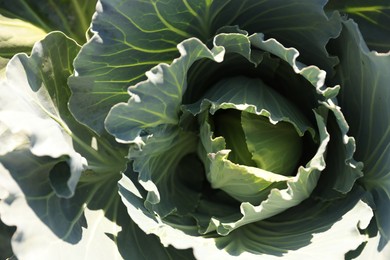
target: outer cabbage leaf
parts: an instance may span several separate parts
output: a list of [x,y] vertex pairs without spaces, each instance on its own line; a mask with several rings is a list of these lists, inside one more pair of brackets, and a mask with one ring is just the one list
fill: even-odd
[[[105,218],[103,212],[85,210],[85,218],[81,216],[84,210],[84,206],[78,209],[66,205],[66,200],[61,200],[52,193],[43,193],[45,189],[50,191],[50,186],[42,168],[41,166],[34,171],[24,169],[27,175],[33,178],[27,178],[13,169],[14,177],[1,165],[1,188],[7,191],[6,196],[2,197],[0,203],[0,212],[2,220],[8,225],[15,225],[17,228],[12,240],[12,248],[16,256],[20,259],[36,259],[37,257],[43,259],[53,258],[60,259],[69,259],[69,257],[101,257],[103,253],[108,257],[120,258],[114,243],[105,233],[115,234],[121,229],[114,223],[112,223]],[[12,154],[20,159],[26,159],[21,156]],[[78,213],[74,217],[72,210]],[[93,237],[93,243],[87,239]],[[88,225],[88,229],[82,231],[82,227],[86,228]],[[81,238],[81,232],[84,239],[79,242]],[[24,178],[25,182],[20,180]]]
[[129,153],[129,158],[134,160],[134,171],[139,172],[139,182],[149,191],[145,206],[151,210],[163,216],[173,213],[184,215],[194,210],[199,200],[201,190],[203,185],[204,177],[202,174],[203,167],[194,155],[197,148],[197,138],[193,133],[183,132],[177,129],[173,129],[170,131],[163,131],[154,134],[154,138],[149,141],[142,149],[142,151],[138,151],[131,149]]
[[[83,136],[75,137],[70,129],[78,124],[68,112],[66,98],[69,94],[69,90],[63,85],[71,71],[71,62],[79,50],[79,46],[62,34],[58,34],[49,37],[44,41],[37,43],[30,58],[24,54],[17,55],[8,63],[6,78],[1,82],[0,113],[0,125],[2,132],[0,139],[3,145],[0,149],[0,156],[17,150],[25,151],[33,156],[43,157],[60,158],[57,162],[68,161],[70,176],[53,175],[51,183],[60,197],[69,197],[74,194],[74,190],[79,178],[87,163],[73,148],[72,137],[81,139],[87,132],[81,132]],[[14,165],[33,169],[34,159],[25,161]],[[58,186],[63,181],[67,182],[65,186]]]
[[327,154],[331,154],[331,156],[327,156],[327,165],[321,176],[319,183],[322,185],[318,185],[316,189],[320,197],[327,200],[337,198],[347,193],[353,188],[355,181],[363,176],[363,163],[354,159],[354,154],[356,150],[356,142],[354,137],[349,136],[349,127],[340,107],[333,102],[331,98],[325,103],[322,104],[331,111],[328,116],[327,125],[328,130],[331,134],[331,138],[328,147]]
[[[86,129],[80,128],[67,109],[67,99],[70,93],[65,81],[72,71],[72,62],[80,47],[61,33],[50,35],[42,41],[36,44],[30,57],[21,53],[14,57],[7,66],[7,78],[2,81],[2,88],[0,120],[2,129],[1,139],[2,143],[0,161],[2,165],[3,191],[1,205],[1,217],[6,224],[18,226],[16,237],[27,232],[25,225],[29,219],[23,218],[24,214],[14,213],[23,210],[27,210],[30,206],[39,218],[35,218],[49,227],[55,235],[74,243],[80,239],[81,227],[84,222],[76,208],[61,214],[64,201],[74,195],[77,184],[82,173],[87,168],[87,162],[75,149],[82,151],[86,150],[90,152],[94,150],[80,140],[91,141],[92,137]],[[28,204],[21,205],[16,202],[18,197],[25,197]],[[34,226],[36,234],[40,234],[39,229],[43,224]],[[21,256],[25,253],[25,249],[14,253]],[[26,240],[14,240],[22,245]],[[21,215],[19,221],[11,216]],[[15,214],[8,215],[9,211]]]
[[59,30],[64,32],[80,43],[84,43],[89,37],[87,33],[90,22],[90,18],[95,10],[96,0],[83,0],[81,1],[67,0],[59,2],[53,1],[30,1],[18,0],[14,1],[0,0],[0,22],[1,26],[0,33],[0,69],[4,68],[11,57],[16,54],[22,52],[29,54],[34,43],[44,38],[47,33],[52,31]]
[[[50,33],[44,40],[36,44],[30,57],[21,53],[14,57],[7,66],[7,78],[2,81],[1,110],[0,114],[2,146],[0,150],[1,173],[0,202],[0,217],[6,225],[18,227],[12,239],[12,247],[16,256],[21,259],[52,258],[64,259],[84,257],[89,258],[103,257],[120,259],[145,254],[145,249],[136,245],[145,243],[160,248],[156,237],[146,235],[136,227],[127,214],[117,192],[117,181],[125,169],[127,160],[125,156],[127,148],[114,143],[111,137],[106,135],[97,136],[75,120],[67,108],[70,92],[66,84],[67,78],[72,72],[72,61],[79,49],[78,45],[61,33]],[[158,250],[169,259],[177,255],[191,255],[191,251],[179,252],[172,248]]]
[[[57,198],[54,194],[43,195],[44,187],[50,187],[42,176],[39,183],[33,181],[42,175],[42,169],[35,174],[25,170],[26,175],[11,176],[9,172],[1,166],[1,183],[0,190],[6,190],[8,194],[2,195],[0,203],[0,213],[3,221],[10,225],[16,225],[17,229],[12,240],[13,251],[19,259],[46,259],[53,258],[66,260],[70,258],[81,259],[99,258],[122,259],[136,259],[152,257],[159,257],[159,259],[192,259],[192,250],[177,250],[171,247],[166,248],[162,247],[158,239],[152,235],[146,235],[129,217],[126,212],[117,192],[117,177],[110,172],[90,173],[82,178],[78,186],[74,197],[66,200]],[[58,233],[59,228],[64,231],[61,237]],[[45,217],[47,221],[42,222],[41,217]],[[32,194],[41,195],[33,197]],[[148,245],[146,249],[143,245]]]
[[206,58],[213,59],[218,62],[223,57],[224,48],[216,48],[211,51],[197,39],[193,38],[182,42],[178,47],[183,58],[182,59],[173,61],[171,65],[162,64],[147,72],[148,80],[129,88],[129,94],[131,97],[127,103],[120,103],[113,106],[105,122],[107,130],[120,142],[137,142],[140,136],[142,128],[149,135],[153,134],[153,129],[161,125],[168,125],[175,126],[179,124],[179,114],[183,96],[187,85],[186,73],[194,62],[202,58]]
[[[343,259],[345,252],[352,250],[366,240],[365,236],[360,234],[358,228],[366,228],[372,216],[371,208],[358,199],[362,196],[362,191],[354,191],[347,197],[341,200],[326,203],[319,201],[309,201],[278,216],[265,221],[256,222],[240,228],[226,236],[219,237],[211,235],[203,237],[196,234],[198,227],[194,222],[185,219],[180,222],[170,221],[152,213],[144,207],[144,203],[146,192],[124,175],[120,182],[119,190],[130,216],[145,232],[158,235],[164,246],[172,245],[180,249],[193,247],[196,259],[215,259],[219,258],[228,259],[235,259],[239,256],[245,259],[260,259],[272,260],[279,259],[282,255],[288,259],[300,259],[309,257],[322,260],[325,251],[328,257],[335,259]],[[334,243],[338,245],[336,250]]]
[[390,65],[390,54],[379,54],[375,52],[370,52],[358,30],[356,24],[351,21],[346,21],[343,25],[343,31],[339,38],[330,45],[329,50],[340,58],[340,64],[337,68],[340,77],[334,80],[342,86],[338,100],[345,116],[350,125],[350,134],[356,138],[356,149],[355,157],[364,163],[364,176],[361,182],[366,189],[371,192],[375,203],[375,215],[378,227],[382,237],[380,248],[390,239],[390,163],[390,109],[388,100],[390,99],[389,76],[388,69]]
[[326,11],[332,11],[336,10],[344,14],[349,18],[353,19],[358,25],[361,32],[362,33],[367,44],[370,49],[380,52],[388,52],[390,49],[390,30],[388,24],[390,24],[390,3],[386,0],[375,0],[371,1],[359,0],[340,1],[334,0],[330,0],[326,6]]
[[[299,49],[305,50],[300,57],[303,62],[320,66],[330,73],[336,60],[328,57],[324,46],[330,38],[336,37],[340,29],[338,15],[328,19],[323,10],[325,0],[263,1],[252,0],[219,2],[221,1],[196,0],[176,1],[102,0],[98,2],[97,12],[93,19],[92,30],[96,33],[82,49],[75,62],[75,69],[77,73],[69,81],[73,94],[70,103],[71,110],[79,120],[99,133],[104,131],[104,119],[113,105],[127,100],[126,88],[145,79],[144,72],[160,63],[170,63],[178,54],[176,45],[186,39],[193,37],[199,38],[203,43],[210,43],[217,32],[222,26],[237,25],[251,33],[264,32],[269,37],[275,38],[287,46],[293,46]],[[310,24],[306,21],[317,21]]]
[[0,56],[1,54],[0,63],[0,69],[5,68],[6,64],[11,57],[15,54],[19,52],[25,52],[30,53],[32,47],[35,42],[40,40],[44,38],[46,34],[43,30],[27,22],[17,19],[13,19],[5,17],[0,15]]
[[[58,30],[63,32],[81,44],[86,41],[86,34],[90,26],[90,19],[95,10],[96,0],[64,0],[60,1],[48,0],[36,0],[32,1],[18,0],[10,1],[4,0],[0,0],[0,14],[12,18],[23,20],[39,28],[47,33]],[[23,39],[24,35],[16,35]]]

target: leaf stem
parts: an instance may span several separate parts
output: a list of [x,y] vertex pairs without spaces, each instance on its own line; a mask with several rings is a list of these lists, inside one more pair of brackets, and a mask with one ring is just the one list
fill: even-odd
[[86,16],[81,7],[78,0],[71,0],[72,5],[78,17],[79,22],[80,20],[80,25],[83,31],[87,31],[89,27],[89,25],[87,21]]

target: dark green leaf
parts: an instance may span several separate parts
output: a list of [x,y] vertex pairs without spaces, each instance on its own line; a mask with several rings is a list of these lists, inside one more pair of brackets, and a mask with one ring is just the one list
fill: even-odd
[[340,58],[340,64],[337,68],[339,77],[335,79],[336,83],[341,85],[340,94],[338,100],[347,121],[350,125],[350,134],[356,138],[356,149],[355,158],[364,163],[364,176],[361,182],[372,194],[375,200],[377,225],[382,236],[382,247],[390,238],[390,120],[390,90],[389,86],[390,78],[388,71],[390,64],[390,53],[384,54],[369,51],[359,32],[356,24],[351,21],[345,21],[343,27],[342,35],[332,43],[329,49]]
[[0,222],[0,257],[1,259],[5,259],[10,258],[13,254],[12,248],[11,245],[11,238],[15,231],[15,227],[11,227],[6,225],[1,221]]
[[388,52],[390,49],[390,2],[387,0],[342,0],[344,1],[337,0],[330,0],[326,6],[326,11],[331,12],[336,10],[347,17],[352,19],[357,23],[362,34],[369,48],[381,52]]

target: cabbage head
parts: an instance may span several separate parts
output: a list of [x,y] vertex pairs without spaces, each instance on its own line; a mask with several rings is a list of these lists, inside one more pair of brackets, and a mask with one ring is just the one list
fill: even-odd
[[4,29],[0,31],[1,66],[5,66],[0,81],[0,232],[2,257],[13,259],[357,259],[390,259],[390,45],[390,5],[387,0],[367,1],[305,0],[158,0],[36,1],[32,4],[21,0],[13,3],[0,1],[0,21]]

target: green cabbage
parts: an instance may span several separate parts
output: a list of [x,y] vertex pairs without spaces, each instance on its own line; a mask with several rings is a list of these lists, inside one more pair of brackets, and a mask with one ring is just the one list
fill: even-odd
[[[18,0],[12,5],[0,1],[1,22],[6,24],[0,35],[1,62],[6,65],[0,84],[0,256],[21,259],[218,259],[364,259],[386,259],[390,257],[390,87],[390,42],[388,29],[390,6],[386,1],[346,1],[306,0],[278,1],[109,0],[91,1],[42,1],[31,4]],[[12,26],[28,33],[20,35],[11,31]]]

